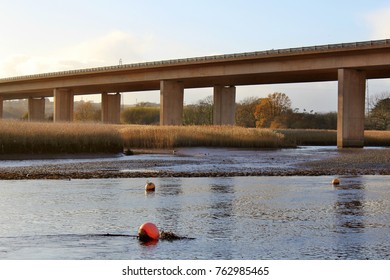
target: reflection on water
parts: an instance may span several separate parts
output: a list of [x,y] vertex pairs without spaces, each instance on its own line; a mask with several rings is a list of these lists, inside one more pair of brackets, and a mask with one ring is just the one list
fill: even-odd
[[[337,229],[340,233],[349,232],[351,228],[361,232],[364,227],[364,214],[365,192],[365,188],[364,183],[362,178],[356,177],[357,178],[343,180],[343,184],[335,187],[337,191],[337,200],[334,206],[336,218],[338,222]],[[348,231],[344,230],[348,228]]]
[[210,221],[207,235],[211,236],[215,242],[221,243],[221,246],[218,246],[217,250],[214,250],[210,258],[214,259],[224,257],[228,259],[232,259],[232,246],[222,246],[225,239],[228,239],[232,237],[237,226],[234,217],[234,211],[235,193],[234,178],[225,178],[221,179],[216,179],[215,182],[211,182],[210,186],[209,195],[210,202],[208,208]]
[[[25,181],[1,181],[0,189],[0,259],[367,259],[390,259],[390,188],[388,176],[369,176],[341,178],[341,185],[335,187],[331,183],[332,177],[245,177],[223,178],[155,178],[156,192],[144,193],[145,179],[120,179],[53,181],[47,180]],[[139,226],[146,221],[154,222],[161,230],[172,231],[181,236],[192,237],[196,239],[156,242],[152,244],[141,243],[135,237]]]
[[[182,187],[182,183],[180,178],[170,179],[167,180],[163,178],[160,182],[158,189],[158,192],[162,199],[157,200],[159,204],[157,210],[156,208],[157,213],[156,213],[161,221],[163,221],[166,226],[164,230],[169,231],[175,231],[178,224],[181,219],[182,212],[182,201],[180,197],[183,193]],[[169,198],[171,203],[167,204],[164,198]]]
[[[364,218],[365,190],[364,180],[360,177],[353,178],[345,178],[342,185],[335,187],[337,197],[334,206],[336,221],[336,232],[339,233],[338,246],[335,251],[337,258],[345,259],[352,258],[357,255],[364,257],[365,238],[366,238],[364,230],[365,228]],[[352,234],[359,234],[359,238],[348,238]],[[348,236],[345,239],[344,236]]]

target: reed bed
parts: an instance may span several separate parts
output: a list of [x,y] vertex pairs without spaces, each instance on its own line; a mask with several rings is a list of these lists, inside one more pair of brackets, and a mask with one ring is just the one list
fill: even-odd
[[365,145],[370,146],[390,146],[390,131],[384,131],[366,130],[364,136],[365,134]]
[[123,151],[123,144],[121,136],[116,128],[112,126],[92,123],[49,123],[43,122],[41,123],[4,120],[0,122],[0,154],[33,154],[56,153],[60,154],[67,153],[115,153]]
[[[337,134],[335,130],[277,130],[250,128],[245,128],[234,126],[153,126],[131,125],[108,125],[92,123],[40,123],[2,120],[0,124],[0,154],[43,154],[48,153],[53,154],[76,153],[118,153],[124,150],[141,149],[171,149],[179,147],[226,147],[249,148],[289,148],[301,145],[336,145]],[[390,146],[390,131],[365,131],[365,146]]]
[[215,147],[232,147],[255,148],[269,148],[292,147],[284,141],[284,136],[271,130],[265,129],[246,128],[230,126],[127,126],[120,129],[124,142],[125,149],[135,149],[139,148],[146,149],[168,149],[179,147],[194,147],[198,146]]
[[[280,129],[275,131],[284,135],[285,137],[285,141],[293,145],[302,146],[308,145],[319,146],[333,146],[337,145],[337,130],[301,129]],[[364,133],[364,146],[390,146],[390,131],[376,131],[366,130]]]
[[275,131],[284,135],[285,137],[285,141],[292,145],[303,146],[307,145],[320,146],[332,146],[336,145],[337,141],[337,130],[329,130],[307,129],[279,129]]

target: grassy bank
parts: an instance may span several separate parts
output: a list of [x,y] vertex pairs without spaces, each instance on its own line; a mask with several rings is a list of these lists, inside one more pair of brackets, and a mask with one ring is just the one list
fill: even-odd
[[8,121],[4,120],[0,122],[0,154],[26,154],[63,153],[116,153],[123,150],[123,145],[121,136],[116,128],[111,126],[96,124],[66,123],[41,123],[14,121]]
[[124,140],[124,145],[126,149],[142,148],[149,149],[162,149],[180,147],[194,147],[198,146],[215,147],[232,147],[255,148],[271,148],[290,147],[294,146],[286,142],[283,135],[267,129],[244,128],[240,127],[222,126],[128,126],[120,129],[120,132]]

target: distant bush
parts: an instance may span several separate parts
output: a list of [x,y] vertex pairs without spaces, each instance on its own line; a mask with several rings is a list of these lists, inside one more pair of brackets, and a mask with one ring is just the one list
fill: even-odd
[[254,112],[255,112],[256,108],[260,101],[260,99],[255,97],[250,97],[237,104],[236,105],[235,119],[236,123],[237,126],[248,127],[256,127],[256,120]]
[[378,97],[376,98],[376,102],[373,107],[366,121],[366,129],[383,130],[390,130],[390,92],[386,92],[388,93],[384,93],[382,97]]
[[195,104],[191,104],[183,107],[183,124],[186,125],[212,125],[213,123],[213,100],[212,96],[209,96],[199,101]]
[[121,116],[122,123],[133,124],[144,124],[148,125],[155,124],[159,124],[160,120],[160,111],[159,107],[143,107],[138,106],[130,108],[129,108],[122,111]]
[[101,121],[101,113],[100,104],[95,104],[90,101],[84,102],[85,101],[81,101],[76,104],[75,105],[74,116],[74,120],[77,121],[85,121],[96,122]]

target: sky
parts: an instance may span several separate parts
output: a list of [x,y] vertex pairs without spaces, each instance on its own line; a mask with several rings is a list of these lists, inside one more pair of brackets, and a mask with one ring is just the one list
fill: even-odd
[[[390,0],[329,0],[325,1],[301,0],[286,1],[240,0],[196,0],[192,1],[166,0],[82,0],[36,0],[32,1],[12,0],[0,0],[0,78],[57,71],[113,65],[117,65],[121,59],[123,64],[160,60],[285,48],[385,39],[390,39]],[[273,92],[284,92],[292,99],[292,107],[320,112],[337,111],[337,82],[284,84],[253,86],[240,86],[236,88],[238,102],[250,97],[264,97]],[[122,100],[124,103],[131,104],[138,102],[159,102],[159,92],[124,93]],[[212,88],[185,90],[184,102],[188,105],[213,94]],[[380,94],[390,90],[390,79],[368,80],[368,90],[370,95]],[[78,99],[100,101],[100,96],[83,96]]]

